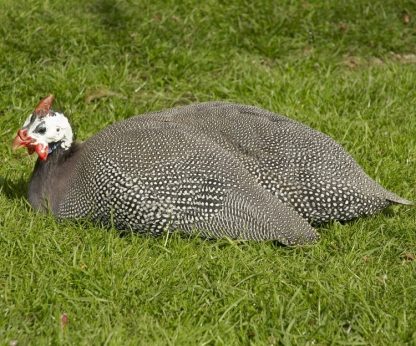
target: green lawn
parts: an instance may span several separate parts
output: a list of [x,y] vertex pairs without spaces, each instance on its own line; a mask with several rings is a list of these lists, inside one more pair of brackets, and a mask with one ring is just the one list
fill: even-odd
[[[269,242],[211,241],[172,234],[159,238],[130,235],[123,237],[116,231],[102,229],[88,223],[59,223],[50,216],[33,213],[26,200],[27,183],[36,158],[10,151],[13,136],[41,97],[53,92],[57,98],[57,108],[69,115],[81,141],[109,124],[132,115],[179,105],[212,100],[227,100],[260,106],[301,121],[332,136],[348,150],[374,179],[407,199],[416,200],[416,4],[413,0],[343,1],[283,1],[99,0],[85,1],[68,0],[32,1],[0,0],[0,340],[0,345],[56,344],[87,345],[96,344],[123,345],[152,344],[183,345],[202,344],[311,345],[416,344],[416,207],[395,207],[382,214],[343,225],[336,223],[320,228],[321,241],[312,247],[288,248]],[[61,315],[65,313],[70,321],[62,328]]]

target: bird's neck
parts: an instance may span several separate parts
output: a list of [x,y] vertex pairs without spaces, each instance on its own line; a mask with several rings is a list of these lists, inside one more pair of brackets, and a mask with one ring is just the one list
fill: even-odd
[[73,172],[80,145],[74,143],[66,150],[58,143],[50,148],[54,148],[49,154],[45,161],[38,159],[30,180],[28,198],[30,203],[34,209],[41,210],[50,210],[55,213],[67,187],[70,178]]

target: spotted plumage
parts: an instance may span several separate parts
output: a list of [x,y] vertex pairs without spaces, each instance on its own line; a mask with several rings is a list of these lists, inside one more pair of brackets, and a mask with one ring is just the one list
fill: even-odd
[[[113,224],[118,228],[159,234],[165,230],[180,229],[186,232],[197,231],[208,237],[227,237],[260,240],[273,239],[285,244],[303,244],[315,241],[319,236],[310,225],[335,220],[347,220],[374,213],[393,203],[409,204],[409,202],[386,190],[366,175],[351,157],[331,138],[300,123],[255,107],[228,103],[210,102],[166,110],[138,116],[111,125],[80,145],[73,145],[69,150],[58,145],[44,161],[38,161],[30,185],[29,199],[35,208],[42,208],[46,199],[53,213],[60,218],[72,218],[87,217],[107,225]],[[42,126],[48,126],[48,117],[42,112]]]

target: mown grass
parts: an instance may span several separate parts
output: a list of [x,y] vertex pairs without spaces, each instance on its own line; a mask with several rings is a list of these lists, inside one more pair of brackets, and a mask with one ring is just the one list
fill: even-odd
[[[171,1],[98,0],[86,2],[72,0],[38,1],[3,0],[0,4],[0,158],[0,344],[40,344],[229,344],[349,344],[416,344],[416,209],[396,206],[386,213],[342,225],[335,223],[319,229],[323,239],[315,246],[291,249],[272,243],[237,242],[225,240],[211,241],[174,234],[159,238],[129,235],[122,238],[116,230],[108,231],[87,223],[57,223],[51,216],[35,214],[24,197],[35,158],[11,152],[10,141],[39,98],[51,92],[57,96],[57,107],[70,116],[81,141],[114,121],[144,112],[192,102],[222,99],[257,105],[301,121],[328,134],[344,145],[371,176],[407,199],[416,199],[416,92],[416,6],[414,1],[279,1]],[[66,314],[70,321],[63,329],[60,315]]]

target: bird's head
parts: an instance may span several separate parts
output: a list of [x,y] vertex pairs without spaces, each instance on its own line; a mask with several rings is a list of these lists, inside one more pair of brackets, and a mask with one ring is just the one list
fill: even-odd
[[33,113],[29,115],[22,128],[18,132],[13,142],[13,150],[25,146],[30,154],[36,152],[41,160],[46,160],[49,154],[57,148],[69,149],[73,140],[73,133],[67,118],[62,113],[56,112],[51,109],[54,99],[53,95],[49,95],[40,101]]

